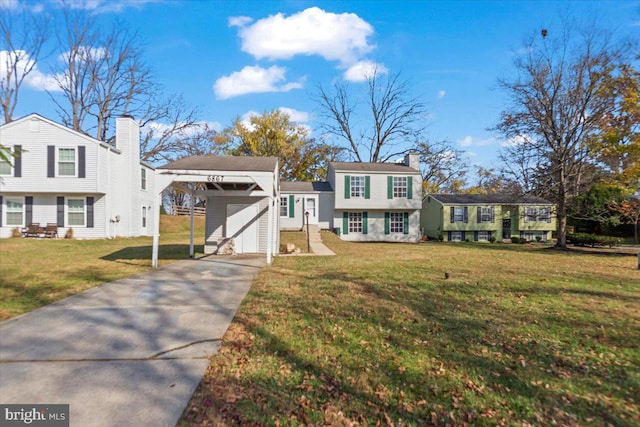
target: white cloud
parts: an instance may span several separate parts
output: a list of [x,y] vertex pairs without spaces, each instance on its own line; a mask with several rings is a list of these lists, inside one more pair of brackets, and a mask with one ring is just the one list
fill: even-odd
[[34,62],[25,50],[7,51],[0,51],[0,80],[5,81],[8,67],[12,67],[17,60],[17,76],[12,76],[12,79],[20,79],[26,70],[32,69],[23,81],[26,86],[36,90],[45,91],[58,91],[60,90],[55,79],[54,75],[49,75],[42,73]]
[[[106,49],[103,47],[79,46],[75,56],[82,58],[89,58],[95,60],[99,60],[105,57],[107,53]],[[72,52],[68,51],[63,53],[58,56],[58,60],[62,62],[68,62],[71,53]]]
[[303,87],[302,82],[290,82],[286,83],[285,68],[274,65],[266,69],[259,66],[246,66],[240,71],[231,73],[230,75],[218,78],[214,84],[214,92],[217,99],[226,99],[237,96],[253,93],[280,92],[287,92],[293,89],[298,89]]
[[464,147],[468,147],[472,146],[479,147],[494,145],[498,143],[498,139],[491,137],[491,138],[476,140],[472,136],[467,135],[463,139],[458,141],[459,146]]
[[440,99],[444,97],[445,97],[447,92],[444,90],[439,90],[437,94],[437,98]]
[[463,139],[458,141],[458,144],[462,147],[468,147],[472,145],[473,143],[473,138],[470,136],[465,136]]
[[511,137],[506,140],[501,141],[500,144],[501,147],[514,147],[528,143],[534,140],[534,139],[527,135],[521,135],[517,136]]
[[0,10],[13,10],[18,8],[19,4],[18,0],[0,0]]
[[280,13],[258,20],[250,25],[241,18],[230,18],[229,22],[239,26],[239,35],[242,40],[242,51],[250,54],[257,59],[267,58],[272,60],[281,59],[290,59],[297,55],[318,55],[330,61],[338,61],[344,65],[353,63],[376,47],[366,40],[373,34],[374,30],[372,26],[357,15],[352,13],[337,14],[325,11],[317,7],[313,7],[287,17]]
[[131,8],[142,9],[147,3],[160,3],[167,0],[63,0],[58,0],[58,3],[67,6],[67,5],[74,9],[86,10],[96,14],[113,12],[118,14],[127,8]]
[[279,107],[278,110],[288,115],[291,121],[298,123],[306,123],[309,119],[309,113],[301,111],[286,107]]
[[373,76],[375,74],[380,75],[387,74],[388,70],[383,64],[365,60],[366,61],[360,61],[354,64],[345,71],[344,75],[344,79],[348,81],[357,82],[362,82]]
[[242,27],[246,26],[249,23],[253,21],[253,19],[249,17],[245,16],[239,16],[237,17],[230,17],[228,20],[228,25],[231,27],[235,26]]

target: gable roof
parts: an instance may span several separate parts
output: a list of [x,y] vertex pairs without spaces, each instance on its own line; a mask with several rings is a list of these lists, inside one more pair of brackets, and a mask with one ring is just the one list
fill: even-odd
[[416,174],[421,173],[418,170],[407,166],[403,164],[387,163],[350,162],[332,162],[330,163],[336,171],[365,172],[388,172]]
[[431,194],[426,197],[431,197],[443,204],[456,204],[473,205],[481,204],[510,205],[521,205],[525,204],[534,205],[552,205],[552,203],[544,199],[535,196],[525,195],[493,194]]
[[239,171],[272,172],[276,169],[278,162],[277,157],[260,157],[238,156],[218,156],[209,155],[205,156],[191,156],[180,159],[159,167],[158,169],[179,170],[203,170],[226,171]]
[[306,192],[332,192],[333,190],[329,182],[286,182],[280,181],[280,188],[281,192],[291,193]]

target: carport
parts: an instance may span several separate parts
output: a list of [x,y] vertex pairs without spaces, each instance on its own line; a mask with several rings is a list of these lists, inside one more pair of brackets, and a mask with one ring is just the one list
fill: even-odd
[[[279,188],[278,187],[278,158],[272,157],[191,156],[170,163],[156,170],[156,185],[155,206],[159,207],[162,202],[162,192],[168,187],[176,183],[203,183],[197,191],[191,186],[190,193],[192,197],[206,197],[205,253],[218,253],[223,244],[233,240],[236,253],[264,253],[269,265],[279,246],[279,217],[277,213]],[[160,209],[155,209],[152,261],[153,267],[157,267],[158,259]],[[194,217],[191,209],[190,256],[194,255]]]

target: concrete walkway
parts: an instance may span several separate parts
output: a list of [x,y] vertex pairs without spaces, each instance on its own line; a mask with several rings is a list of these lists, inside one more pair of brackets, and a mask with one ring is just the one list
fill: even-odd
[[322,241],[320,228],[316,225],[309,225],[309,243],[311,252],[315,255],[326,256],[337,255],[327,247]]
[[70,426],[174,426],[203,375],[209,362],[207,357],[217,352],[222,337],[251,285],[253,278],[265,264],[264,256],[240,255],[232,257],[208,257],[178,262],[147,273],[105,284],[0,324],[0,403],[43,404],[70,404]]

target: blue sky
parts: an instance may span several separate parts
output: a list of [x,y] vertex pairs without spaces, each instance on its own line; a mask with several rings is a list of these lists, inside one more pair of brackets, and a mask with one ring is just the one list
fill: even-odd
[[[496,78],[509,75],[514,54],[525,37],[544,28],[552,32],[563,12],[578,19],[598,16],[601,24],[640,37],[640,1],[364,1],[229,1],[131,0],[125,1],[89,0],[82,5],[102,21],[124,20],[137,30],[145,46],[145,58],[166,93],[183,93],[187,102],[201,109],[201,120],[215,124],[219,128],[229,125],[235,118],[284,107],[297,120],[307,125],[319,136],[318,105],[312,101],[319,83],[328,89],[336,79],[348,79],[357,88],[363,85],[356,81],[371,64],[377,64],[379,72],[399,73],[411,83],[414,95],[425,104],[428,114],[424,117],[430,140],[446,139],[465,152],[471,163],[491,167],[501,140],[488,129],[495,124],[506,101],[505,95],[496,89]],[[34,81],[24,89],[15,116],[36,112],[56,120],[55,105]],[[26,5],[55,14],[56,2],[29,0]],[[0,6],[8,8],[26,4],[20,0],[0,0]],[[44,61],[37,66],[43,82],[51,65]]]

